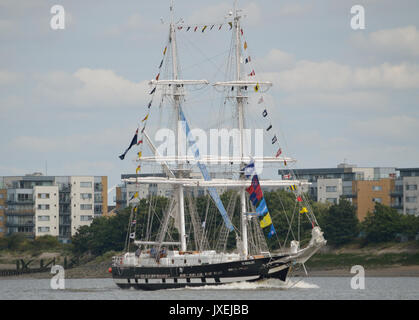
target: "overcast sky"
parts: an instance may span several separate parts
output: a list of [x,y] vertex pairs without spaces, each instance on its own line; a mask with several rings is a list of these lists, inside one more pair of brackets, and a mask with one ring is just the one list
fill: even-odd
[[[169,1],[43,0],[0,0],[0,175],[21,175],[38,171],[45,173],[46,160],[49,175],[108,175],[110,187],[119,182],[121,173],[135,173],[134,152],[122,162],[118,157],[128,146],[137,125],[137,119],[145,114],[149,97],[146,81],[155,77],[168,33]],[[297,168],[333,167],[344,161],[366,167],[381,166],[410,167],[419,166],[419,1],[370,0],[360,1],[340,0],[292,1],[264,0],[260,1],[238,1],[247,16],[243,21],[245,36],[258,80],[271,80],[274,84],[266,98],[274,126],[279,130],[285,153],[298,159]],[[222,74],[216,72],[228,54],[231,35],[226,29],[202,33],[178,32],[180,62],[186,77],[214,81],[224,80]],[[176,0],[175,4],[176,18],[183,18],[186,23],[201,25],[222,22],[234,1],[206,1]],[[204,115],[219,105],[210,100],[200,99],[196,106],[185,107],[185,112],[190,118],[192,127],[208,128],[208,118],[216,121],[218,117]],[[65,8],[65,30],[54,30],[50,28],[51,8],[56,3]],[[351,7],[357,3],[365,8],[365,30],[351,29]],[[213,96],[209,87],[203,93]],[[205,76],[199,73],[208,70]]]

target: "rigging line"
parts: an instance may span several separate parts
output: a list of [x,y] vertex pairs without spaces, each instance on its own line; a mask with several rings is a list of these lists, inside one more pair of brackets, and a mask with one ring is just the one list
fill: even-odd
[[213,76],[211,77],[215,79],[215,75],[219,74],[221,69],[224,65],[224,59],[220,66],[218,66],[214,61],[214,57],[217,57],[229,51],[227,50],[225,51],[212,57],[207,57],[205,53],[193,42],[190,39],[186,38],[187,42],[183,42],[183,44],[185,47],[185,49],[187,45],[190,45],[192,48],[193,49],[199,52],[205,59],[202,61],[206,61],[210,63],[215,67],[215,71]]

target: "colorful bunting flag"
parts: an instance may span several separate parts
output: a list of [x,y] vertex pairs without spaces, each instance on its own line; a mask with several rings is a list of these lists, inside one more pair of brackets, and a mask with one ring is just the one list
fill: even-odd
[[258,92],[260,87],[259,86],[258,82],[254,88],[255,92]]
[[150,93],[150,95],[154,93],[156,91],[156,87],[154,87]]
[[141,166],[139,165],[136,169],[136,174],[139,174],[137,173],[141,170]]
[[268,115],[268,114],[266,109],[265,108],[262,114],[264,118],[265,117]]
[[138,129],[137,129],[135,134],[129,146],[123,154],[118,157],[122,160],[124,160],[126,154],[130,149],[133,146],[137,144],[137,141]]
[[137,144],[138,145],[142,144],[143,142],[143,140],[139,140]]
[[282,150],[283,149],[279,148],[276,154],[276,158],[280,156],[282,154]]
[[129,201],[131,201],[133,199],[138,197],[138,192],[135,192],[132,196]]
[[255,165],[253,160],[252,162],[247,165],[244,169],[245,170],[243,170],[246,177],[247,178],[248,178],[254,174],[255,170]]
[[269,212],[263,217],[263,218],[260,222],[260,227],[263,228],[264,228],[272,224],[272,222]]
[[149,115],[148,113],[146,116],[142,121],[143,122],[147,120]]
[[244,49],[246,50],[248,46],[246,40],[244,43]]
[[155,80],[158,81],[159,79],[160,73],[158,73]]
[[164,55],[165,55],[167,50],[167,45],[164,49],[163,54]]
[[303,207],[300,211],[301,214],[309,212],[308,211],[306,207],[305,207]]
[[269,131],[272,127],[272,125],[268,125],[270,126],[265,130]]
[[291,175],[289,174],[281,176],[284,178],[282,179],[290,179],[291,177]]
[[142,156],[142,152],[140,150],[138,153],[138,157],[141,158]]
[[247,76],[255,76],[255,72],[253,69],[252,72]]
[[277,140],[276,134],[272,139],[272,144],[274,144],[278,141]]
[[207,27],[208,26],[204,26],[202,30],[203,33]]
[[197,25],[194,29],[194,32],[196,32],[198,27]]
[[228,22],[228,23],[230,26],[230,30],[231,30],[233,26],[232,23],[233,22]]
[[264,198],[263,197],[259,204],[256,208],[256,211],[259,216],[263,216],[264,215],[269,212],[268,211],[268,210],[266,202]]
[[267,235],[269,239],[274,235],[276,234],[276,232],[274,228],[273,224],[271,224],[270,229],[268,235]]
[[297,200],[298,202],[302,202],[303,201],[300,195],[299,197],[298,195]]

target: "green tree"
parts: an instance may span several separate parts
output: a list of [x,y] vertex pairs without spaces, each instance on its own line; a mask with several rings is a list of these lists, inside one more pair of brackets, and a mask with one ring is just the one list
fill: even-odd
[[398,213],[396,209],[389,207],[379,203],[375,203],[375,208],[373,213],[369,213],[361,225],[362,229],[365,233],[365,238],[366,242],[380,242],[391,241],[395,240],[397,234],[403,231],[402,226],[402,215]]
[[348,201],[344,199],[340,199],[339,204],[332,205],[326,213],[321,217],[322,227],[324,234],[325,239],[332,245],[339,246],[350,242],[355,239],[359,232],[359,223],[357,218],[355,209],[352,204]]

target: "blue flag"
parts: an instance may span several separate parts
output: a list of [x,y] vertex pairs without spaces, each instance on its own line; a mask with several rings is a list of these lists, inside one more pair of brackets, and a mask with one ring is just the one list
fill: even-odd
[[260,216],[261,216],[265,215],[268,211],[268,209],[264,198],[263,197],[256,209],[257,214]]

